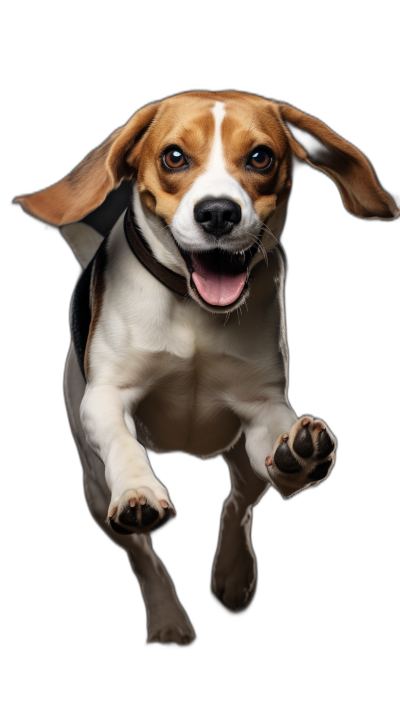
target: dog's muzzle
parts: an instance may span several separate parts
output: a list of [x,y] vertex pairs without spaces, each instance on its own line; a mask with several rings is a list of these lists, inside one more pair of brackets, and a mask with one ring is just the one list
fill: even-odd
[[240,223],[242,216],[240,204],[226,198],[202,200],[194,206],[194,218],[206,234],[205,238],[212,249],[207,249],[203,252],[183,253],[191,275],[192,286],[207,305],[220,307],[229,306],[237,302],[243,292],[248,281],[248,267],[252,254],[248,251],[243,251],[236,253],[230,252],[228,246],[221,239],[231,233],[234,227]]

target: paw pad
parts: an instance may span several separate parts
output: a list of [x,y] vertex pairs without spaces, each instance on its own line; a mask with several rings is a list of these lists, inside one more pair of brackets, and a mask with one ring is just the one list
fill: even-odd
[[334,439],[323,422],[307,417],[302,417],[293,425],[289,435],[284,434],[279,437],[275,445],[273,454],[267,457],[266,465],[270,470],[270,475],[274,484],[283,496],[287,497],[310,485],[314,485],[326,477],[333,466],[335,455],[335,443]]
[[175,512],[171,504],[163,498],[157,500],[153,493],[148,493],[147,496],[134,491],[126,492],[125,496],[121,498],[119,505],[112,508],[109,513],[108,523],[116,533],[124,535],[129,535],[133,533],[145,533],[164,525]]
[[308,474],[308,478],[312,481],[318,481],[326,477],[332,463],[330,459],[327,461],[319,464]]
[[334,443],[325,429],[320,432],[318,445],[317,452],[317,457],[321,459],[322,458],[326,458],[334,449]]
[[297,434],[294,440],[293,445],[294,450],[300,457],[305,458],[309,458],[313,454],[314,450],[314,446],[312,438],[309,430],[308,425],[304,425]]
[[283,441],[276,451],[274,458],[276,466],[282,471],[286,473],[295,473],[301,470],[302,466],[295,458],[292,453],[292,452],[287,443],[287,441]]

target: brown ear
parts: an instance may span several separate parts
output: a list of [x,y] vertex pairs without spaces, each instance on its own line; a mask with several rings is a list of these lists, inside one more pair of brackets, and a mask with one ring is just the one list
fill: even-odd
[[309,133],[323,144],[322,150],[311,155],[288,131],[290,144],[293,152],[300,160],[305,160],[312,166],[324,172],[334,180],[341,194],[344,205],[348,211],[360,217],[369,218],[393,218],[398,217],[400,213],[392,196],[383,189],[369,160],[354,146],[335,133],[324,123],[288,104],[280,103],[279,107],[281,116],[284,120]]
[[79,165],[61,181],[39,192],[14,198],[13,203],[20,203],[26,212],[48,223],[59,226],[79,220],[101,205],[110,191],[118,187],[122,180],[132,178],[135,170],[134,161],[137,152],[132,150],[140,141],[144,133],[154,118],[160,103],[153,103],[146,106],[134,114],[126,124],[115,131],[99,146],[87,155]]

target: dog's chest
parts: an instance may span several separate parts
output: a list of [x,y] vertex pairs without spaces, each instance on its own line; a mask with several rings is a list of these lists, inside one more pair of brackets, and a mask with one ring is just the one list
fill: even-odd
[[160,354],[154,358],[151,388],[136,409],[137,424],[139,431],[144,425],[146,440],[149,446],[161,451],[181,450],[203,456],[207,456],[226,449],[236,438],[240,429],[239,420],[230,407],[230,401],[235,398],[235,386],[240,384],[240,375],[243,371],[239,363],[231,357],[195,350],[191,358],[184,358],[169,354]]
[[260,395],[261,384],[257,367],[257,356],[249,356],[249,341],[245,327],[240,332],[237,316],[233,316],[237,324],[229,326],[207,314],[185,305],[179,313],[169,317],[166,313],[157,323],[157,316],[147,313],[145,323],[153,326],[150,332],[139,321],[120,332],[124,335],[123,344],[117,345],[114,353],[127,355],[112,372],[124,388],[128,409],[135,420],[139,439],[151,448],[161,451],[181,450],[201,456],[208,456],[227,449],[240,433],[240,423],[234,407],[237,403]]

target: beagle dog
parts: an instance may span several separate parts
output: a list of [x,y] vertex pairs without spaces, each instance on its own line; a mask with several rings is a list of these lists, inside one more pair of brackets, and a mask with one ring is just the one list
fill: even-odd
[[[237,91],[191,91],[146,105],[91,153],[67,177],[43,191],[15,198],[30,215],[59,227],[84,269],[74,293],[71,310],[72,345],[66,367],[65,392],[70,422],[83,465],[87,501],[94,518],[114,541],[125,548],[140,582],[147,607],[149,641],[189,643],[195,632],[179,601],[169,575],[153,551],[148,533],[176,514],[171,496],[150,465],[146,449],[162,452],[179,450],[205,458],[221,453],[229,466],[232,490],[223,507],[220,536],[212,574],[212,591],[230,610],[240,610],[250,602],[256,584],[256,562],[251,543],[252,508],[271,484],[286,498],[327,478],[335,462],[336,439],[325,422],[309,414],[297,417],[287,399],[288,364],[284,303],[285,258],[280,243],[291,188],[293,156],[326,173],[337,185],[346,209],[359,217],[389,219],[400,215],[393,198],[382,188],[367,157],[319,120],[288,104]],[[288,125],[293,125],[316,138],[320,149],[310,153],[295,138]]]

